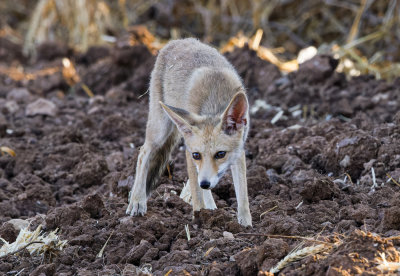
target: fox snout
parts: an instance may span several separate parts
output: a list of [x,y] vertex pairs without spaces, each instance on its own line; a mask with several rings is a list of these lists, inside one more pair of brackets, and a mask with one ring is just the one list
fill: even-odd
[[220,178],[218,175],[208,175],[208,176],[206,175],[200,171],[198,177],[198,181],[200,188],[207,190],[208,189],[212,189],[217,186],[218,183]]
[[211,184],[210,182],[206,180],[202,180],[200,183],[200,187],[203,189],[209,189],[211,185]]

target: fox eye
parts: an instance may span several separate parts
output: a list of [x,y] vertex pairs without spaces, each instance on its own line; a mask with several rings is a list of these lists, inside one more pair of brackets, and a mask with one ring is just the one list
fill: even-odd
[[193,159],[198,160],[202,159],[201,158],[201,154],[197,152],[196,152],[192,153],[192,155]]
[[226,153],[225,151],[220,151],[215,154],[215,159],[221,159],[225,157]]

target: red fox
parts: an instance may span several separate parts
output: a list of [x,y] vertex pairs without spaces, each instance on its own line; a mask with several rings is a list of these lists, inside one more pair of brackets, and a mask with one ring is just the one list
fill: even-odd
[[149,112],[144,145],[140,149],[137,164],[135,180],[129,198],[129,203],[126,213],[132,216],[143,215],[147,212],[147,198],[152,190],[157,186],[157,180],[165,169],[170,157],[171,152],[182,136],[185,142],[187,167],[193,210],[212,209],[216,208],[210,189],[214,188],[227,170],[231,169],[238,206],[238,222],[244,226],[251,226],[252,222],[248,199],[244,144],[246,140],[249,128],[249,106],[243,83],[232,65],[215,49],[192,38],[170,41],[159,53],[151,75]]

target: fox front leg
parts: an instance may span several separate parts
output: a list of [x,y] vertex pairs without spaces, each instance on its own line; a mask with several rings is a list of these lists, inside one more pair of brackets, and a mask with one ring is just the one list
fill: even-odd
[[141,147],[138,159],[136,169],[136,174],[134,184],[130,192],[129,197],[129,204],[125,213],[132,216],[139,216],[137,215],[143,216],[147,211],[146,181],[148,168],[147,163],[148,165],[150,154],[150,150],[146,144]]
[[249,207],[248,194],[247,188],[246,169],[245,152],[243,150],[240,156],[231,167],[232,174],[237,201],[238,205],[238,222],[243,226],[252,226],[252,220]]
[[197,211],[206,207],[205,204],[202,190],[201,189],[198,184],[197,177],[197,172],[190,153],[186,150],[186,156],[187,168],[189,180],[190,189],[192,198],[192,201],[193,211]]

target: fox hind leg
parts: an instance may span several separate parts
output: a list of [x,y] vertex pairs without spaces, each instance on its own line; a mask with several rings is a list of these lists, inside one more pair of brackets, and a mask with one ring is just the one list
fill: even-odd
[[140,148],[140,152],[138,158],[136,168],[136,172],[134,184],[131,191],[129,195],[129,204],[127,208],[126,213],[132,216],[143,215],[146,213],[147,209],[146,182],[144,181],[146,178],[150,156],[152,155],[152,148],[146,143]]
[[[129,204],[126,213],[132,216],[143,215],[147,212],[147,198],[152,190],[157,187],[157,182],[160,176],[164,171],[169,160],[171,152],[177,141],[178,136],[176,131],[170,122],[166,121],[165,124],[160,125],[164,127],[155,127],[158,126],[149,122],[146,133],[146,139],[144,145],[141,147],[137,162],[135,181],[129,196]],[[160,119],[169,120],[166,118],[161,117]]]

